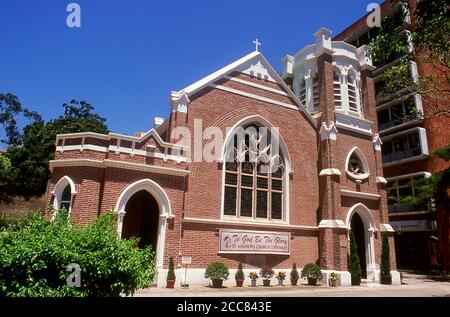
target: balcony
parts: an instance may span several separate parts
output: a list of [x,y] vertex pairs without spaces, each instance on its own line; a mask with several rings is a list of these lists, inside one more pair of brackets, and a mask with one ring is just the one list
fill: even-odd
[[380,132],[386,130],[405,124],[420,120],[423,118],[418,114],[413,114],[409,115],[405,115],[402,117],[398,119],[391,120],[383,123],[379,122],[378,128]]
[[422,128],[415,128],[404,131],[382,138],[383,143],[382,148],[382,156],[384,167],[408,162],[423,159],[428,157],[428,146],[426,134],[426,130]]
[[404,213],[419,212],[428,211],[428,207],[424,204],[420,205],[406,204],[402,203],[400,204],[388,204],[388,212],[391,214]]

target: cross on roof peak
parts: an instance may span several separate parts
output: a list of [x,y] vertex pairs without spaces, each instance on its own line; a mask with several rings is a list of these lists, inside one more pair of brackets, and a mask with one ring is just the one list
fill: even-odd
[[263,45],[261,44],[263,43],[259,42],[260,41],[256,38],[257,39],[252,42],[255,44],[255,51],[258,52],[259,52],[259,46]]

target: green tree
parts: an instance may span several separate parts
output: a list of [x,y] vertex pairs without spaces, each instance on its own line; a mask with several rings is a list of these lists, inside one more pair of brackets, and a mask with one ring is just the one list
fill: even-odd
[[[9,96],[8,103],[14,105],[6,109],[4,125],[6,126],[9,147],[6,155],[10,161],[13,168],[12,174],[14,177],[10,184],[8,192],[3,194],[8,197],[21,196],[26,199],[44,194],[50,174],[48,167],[49,161],[54,159],[56,135],[60,134],[82,132],[93,132],[105,134],[109,132],[104,119],[94,112],[94,107],[90,104],[84,101],[79,101],[73,100],[68,104],[63,104],[64,114],[47,122],[42,121],[38,115],[23,108],[17,98]],[[18,131],[16,124],[16,120],[13,114],[19,114],[21,113],[26,114],[26,116],[34,120],[23,128],[23,132],[17,135]]]
[[[410,19],[413,25],[408,29],[411,33],[410,41],[406,40],[405,33],[401,32],[405,27],[405,21],[407,21],[407,10],[401,10],[401,14],[397,14],[387,17],[383,20],[379,34],[370,44],[369,51],[375,62],[382,63],[395,56],[404,56],[399,64],[388,68],[383,74],[386,84],[385,88],[381,93],[381,98],[396,98],[400,97],[399,91],[405,89],[419,94],[428,101],[430,111],[425,115],[414,110],[408,115],[420,115],[426,119],[438,116],[450,116],[450,12],[447,0],[422,0],[417,2],[417,7]],[[410,76],[410,63],[413,59],[428,63],[436,70],[436,74],[422,75],[416,79]],[[398,0],[391,0],[392,5],[402,2]]]
[[349,266],[349,271],[351,274],[352,278],[361,278],[362,274],[359,256],[355,237],[353,232],[351,230],[350,232],[350,245]]
[[382,244],[381,259],[380,270],[381,276],[381,280],[383,284],[391,284],[391,277],[390,272],[391,274],[390,257],[390,252],[389,239],[388,234],[384,233],[382,235]]
[[0,153],[0,203],[7,203],[11,202],[11,196],[9,195],[11,183],[14,178],[13,174],[14,170],[9,159],[6,155],[1,155]]
[[[113,213],[104,214],[87,226],[81,226],[68,221],[67,217],[58,215],[53,223],[38,213],[33,213],[2,229],[0,236],[0,297],[60,297],[65,296],[88,297],[113,297],[132,294],[138,289],[147,287],[151,284],[155,272],[154,261],[154,253],[150,247],[143,249],[136,248],[137,241],[133,239],[127,240],[117,238],[116,219]],[[66,280],[71,272],[67,272],[68,264],[78,264],[81,271],[80,282],[80,287],[69,287]]]

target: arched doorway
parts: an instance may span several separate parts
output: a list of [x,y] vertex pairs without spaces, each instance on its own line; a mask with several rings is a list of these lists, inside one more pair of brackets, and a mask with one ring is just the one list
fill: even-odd
[[356,242],[361,266],[362,278],[367,279],[366,254],[366,246],[367,244],[365,240],[366,238],[364,224],[361,218],[358,213],[354,213],[351,220],[351,230],[355,237]]
[[[156,258],[156,267],[162,269],[163,265],[166,227],[168,218],[173,218],[170,201],[167,195],[161,186],[154,181],[149,179],[142,179],[130,185],[123,190],[117,202],[115,209],[118,215],[118,224],[117,228],[119,236],[124,238],[134,234],[140,233],[142,227],[144,233],[150,235],[143,238],[143,243],[148,243],[155,244]],[[129,217],[126,225],[125,221],[128,212],[132,212]],[[146,224],[150,226],[150,230],[146,231]],[[153,210],[156,212],[145,212],[145,210]],[[136,212],[136,210],[141,210],[141,212]],[[157,230],[153,227],[157,225]],[[123,234],[124,229],[127,231]],[[154,233],[157,235],[155,239]]]
[[150,193],[145,190],[141,190],[133,195],[128,201],[125,208],[125,215],[123,221],[122,234],[122,238],[127,239],[134,237],[139,239],[139,247],[143,248],[151,245],[153,250],[156,250],[157,246],[159,217],[159,209],[158,204],[154,197]]
[[375,261],[374,234],[375,230],[375,225],[374,220],[370,211],[366,206],[361,203],[359,203],[351,207],[347,215],[346,223],[348,230],[354,233],[356,242],[358,247],[358,255],[359,255],[362,273],[362,278],[367,278],[368,281],[376,281],[376,276],[375,272],[377,268]]

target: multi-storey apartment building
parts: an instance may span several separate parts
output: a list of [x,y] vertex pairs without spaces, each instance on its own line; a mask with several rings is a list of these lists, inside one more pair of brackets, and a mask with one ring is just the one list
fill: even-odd
[[[388,204],[390,223],[396,231],[395,237],[398,267],[403,268],[441,268],[444,260],[445,264],[444,270],[448,270],[449,218],[445,211],[440,215],[433,203],[416,205],[404,204],[403,197],[417,194],[413,179],[426,178],[448,167],[447,163],[430,155],[432,150],[445,147],[450,141],[449,119],[445,116],[433,117],[433,103],[406,89],[389,96],[381,93],[385,85],[383,74],[389,67],[400,63],[404,55],[394,55],[381,62],[373,64],[378,68],[373,71],[377,96],[376,109],[379,134],[382,141],[382,153],[384,176],[387,180]],[[414,24],[414,11],[416,7],[416,0],[400,2],[385,1],[381,6],[382,18],[393,15],[405,16],[397,26],[398,30],[411,45],[411,29]],[[367,16],[364,16],[335,37],[334,41],[342,41],[358,47],[369,44],[379,33],[379,28],[370,28],[367,23]],[[410,63],[410,76],[416,80],[420,76],[437,73],[433,66],[418,59]]]

